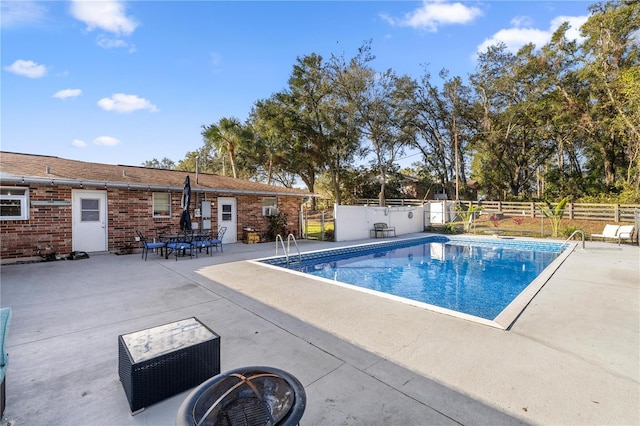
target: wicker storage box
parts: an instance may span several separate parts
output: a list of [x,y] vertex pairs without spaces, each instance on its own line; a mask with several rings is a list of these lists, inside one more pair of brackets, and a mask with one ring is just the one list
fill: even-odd
[[220,373],[220,337],[195,318],[191,318],[168,324],[119,336],[119,374],[132,414],[150,405],[191,388]]

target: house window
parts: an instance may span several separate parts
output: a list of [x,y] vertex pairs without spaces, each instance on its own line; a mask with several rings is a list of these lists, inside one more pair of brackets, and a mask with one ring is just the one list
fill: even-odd
[[100,221],[100,199],[81,199],[81,222],[96,222]]
[[222,220],[225,221],[230,221],[233,219],[232,216],[232,205],[230,204],[223,204],[222,207]]
[[171,217],[171,194],[167,192],[163,192],[161,193],[153,193],[153,217],[164,218]]
[[263,197],[262,202],[262,208],[263,216],[273,216],[277,215],[277,198],[275,197]]
[[0,219],[5,220],[25,220],[29,219],[29,188],[11,187],[2,187],[0,190]]

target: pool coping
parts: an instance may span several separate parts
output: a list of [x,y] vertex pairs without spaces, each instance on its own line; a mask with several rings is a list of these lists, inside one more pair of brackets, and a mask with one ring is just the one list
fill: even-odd
[[[435,312],[506,331],[510,329],[517,319],[567,258],[574,251],[578,244],[574,242],[552,242],[560,247],[567,246],[559,255],[492,320],[434,305],[366,288],[297,271],[273,264],[265,263],[265,261],[283,258],[290,254],[277,255],[250,260],[248,262],[325,283],[369,294]],[[345,246],[338,249],[332,248],[300,253],[300,255],[308,255],[314,253],[320,253],[342,251],[357,247],[374,247],[395,246],[399,243],[432,238],[443,238],[450,241],[475,239],[485,241],[492,240],[484,236],[465,236],[461,238],[454,236],[421,236],[419,237],[402,238],[380,242],[363,243]],[[534,239],[509,237],[508,240],[533,242],[539,245],[544,243]]]

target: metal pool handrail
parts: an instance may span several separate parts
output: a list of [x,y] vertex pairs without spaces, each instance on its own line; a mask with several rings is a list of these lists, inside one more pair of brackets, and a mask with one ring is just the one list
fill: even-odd
[[302,262],[301,254],[294,235],[290,233],[287,238],[287,246],[285,250],[283,238],[279,233],[276,237],[276,250],[275,254],[278,255],[278,241],[280,241],[283,250],[285,255],[286,260],[286,264],[289,265],[290,242],[292,239],[298,254],[299,262]]
[[563,246],[569,242],[574,236],[575,234],[580,233],[582,237],[582,248],[584,251],[585,247],[585,235],[583,230],[577,229],[571,234],[563,244]]

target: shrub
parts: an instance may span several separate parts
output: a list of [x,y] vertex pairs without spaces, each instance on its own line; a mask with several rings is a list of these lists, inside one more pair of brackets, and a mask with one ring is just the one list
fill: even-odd
[[324,241],[334,241],[334,229],[326,229],[324,233]]
[[288,222],[288,218],[285,212],[278,212],[276,215],[269,217],[269,223],[266,235],[268,241],[275,241],[277,235],[281,235],[284,240],[287,237],[286,232]]
[[[569,226],[567,227],[561,231],[562,236],[566,238],[567,238],[573,234],[573,232],[577,231],[578,230],[582,230],[581,228],[573,226]],[[579,236],[575,234],[574,238]]]
[[457,234],[463,232],[463,228],[453,222],[449,222],[445,224],[444,231],[446,233],[453,234]]
[[458,215],[460,215],[462,219],[464,232],[469,232],[472,224],[477,212],[480,212],[484,208],[480,206],[470,205],[466,208],[461,205],[456,205],[455,210]]
[[539,206],[541,209],[545,217],[549,218],[552,226],[553,233],[553,237],[556,238],[558,237],[559,227],[561,221],[564,215],[564,209],[570,198],[567,196],[560,201],[554,208],[552,204],[547,200],[546,200],[544,205],[540,204]]

